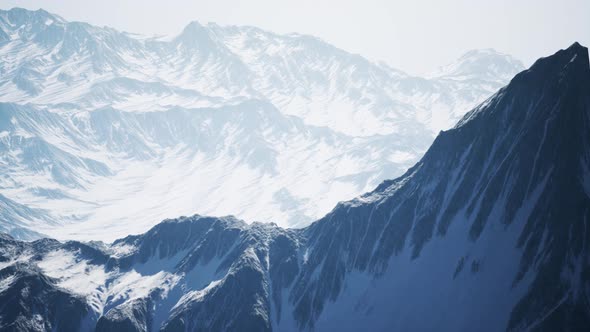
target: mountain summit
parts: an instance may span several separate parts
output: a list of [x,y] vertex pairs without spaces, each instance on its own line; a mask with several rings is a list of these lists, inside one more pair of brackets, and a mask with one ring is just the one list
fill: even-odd
[[492,49],[470,50],[457,60],[441,68],[428,76],[444,79],[459,80],[482,81],[488,81],[493,82],[499,77],[509,80],[514,76],[515,72],[519,71],[524,67],[522,63],[508,55],[496,51]]
[[441,132],[423,158],[398,179],[383,182],[374,191],[338,205],[323,218],[303,229],[284,229],[271,224],[247,224],[232,217],[216,218],[196,216],[165,221],[141,235],[127,237],[110,244],[69,242],[63,243],[48,239],[27,243],[5,236],[1,238],[0,303],[19,303],[0,308],[0,328],[8,330],[78,330],[117,331],[240,330],[244,331],[341,330],[395,330],[496,331],[503,330],[584,331],[590,324],[590,312],[587,305],[590,291],[589,223],[590,203],[590,73],[587,49],[577,44],[538,61],[529,69],[515,76],[507,86],[468,113],[453,129]]

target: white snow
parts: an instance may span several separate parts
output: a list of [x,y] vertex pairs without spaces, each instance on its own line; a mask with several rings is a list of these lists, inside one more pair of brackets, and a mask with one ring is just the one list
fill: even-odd
[[9,288],[12,284],[17,279],[15,275],[10,275],[6,277],[1,279],[0,280],[0,293],[4,291]]
[[38,265],[44,273],[50,277],[59,279],[58,285],[74,293],[87,296],[93,294],[100,286],[104,285],[107,279],[108,275],[104,270],[103,266],[88,264],[87,261],[79,259],[69,251],[59,250],[48,253]]
[[198,301],[202,300],[208,292],[209,292],[224,280],[214,280],[201,290],[191,291],[187,293],[180,298],[178,302],[172,309],[173,310],[177,308],[185,305],[189,302]]
[[[29,207],[46,209],[57,223],[34,221],[41,233],[61,239],[96,239],[111,241],[126,235],[143,232],[164,218],[185,214],[235,215],[248,221],[275,222],[283,226],[303,226],[327,213],[337,202],[349,199],[374,188],[380,181],[398,176],[419,159],[439,130],[449,128],[459,117],[506,82],[506,73],[522,69],[511,57],[487,51],[465,55],[450,73],[429,78],[412,77],[395,69],[346,52],[313,37],[295,34],[280,35],[249,27],[196,26],[204,43],[193,44],[186,36],[153,39],[130,34],[118,35],[115,30],[89,26],[85,27],[102,49],[97,53],[84,35],[79,49],[66,49],[69,43],[37,44],[32,36],[24,37],[7,21],[5,29],[12,39],[0,47],[1,64],[0,101],[24,105],[31,112],[25,116],[19,109],[0,135],[9,152],[0,158],[3,174],[0,180],[3,195]],[[65,158],[61,152],[107,165],[112,175],[102,176]],[[51,149],[34,162],[23,158],[45,150],[27,150],[29,139],[39,139]],[[65,197],[49,199],[36,193],[41,188],[59,192]],[[172,113],[183,110],[194,115],[174,123]],[[95,118],[104,108],[121,111],[113,117]],[[70,23],[56,17],[45,23],[64,27]],[[65,174],[75,183],[60,183],[55,178]],[[152,114],[167,114],[156,120],[144,121],[131,119],[149,118]]]

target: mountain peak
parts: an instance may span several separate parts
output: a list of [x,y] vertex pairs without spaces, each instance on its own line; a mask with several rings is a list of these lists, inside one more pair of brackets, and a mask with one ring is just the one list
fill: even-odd
[[517,73],[524,69],[522,62],[509,55],[501,53],[493,49],[489,48],[487,49],[476,49],[468,51],[455,61],[439,68],[438,70],[429,75],[428,77],[457,80],[475,80],[492,81],[500,77],[504,79],[508,79],[512,77]]
[[205,28],[201,23],[195,20],[188,23],[187,26],[182,30],[185,31],[198,31]]
[[589,60],[588,49],[577,42],[574,42],[572,45],[565,49],[561,50],[554,54],[551,58],[556,58],[556,61],[569,63],[573,63],[582,68],[586,69],[590,68]]
[[207,34],[207,28],[197,21],[192,21],[188,24],[187,24],[183,30],[180,35],[181,38],[193,38],[201,36],[204,34]]
[[59,16],[55,14],[50,13],[45,10],[40,8],[36,10],[31,10],[23,8],[18,7],[14,7],[8,10],[0,10],[0,14],[6,15],[11,23],[19,25],[25,24],[31,22],[29,21],[41,20],[41,19],[45,20],[49,19],[57,21],[66,21]]
[[566,54],[571,55],[571,59],[570,62],[576,62],[578,63],[587,69],[590,68],[590,63],[589,59],[588,48],[583,46],[577,42],[574,42],[572,45],[565,50]]
[[[569,47],[558,51],[552,55],[538,59],[529,69],[521,72],[514,77],[507,86],[490,99],[466,114],[456,125],[455,128],[461,127],[472,120],[480,116],[482,112],[489,108],[489,104],[496,103],[508,94],[517,99],[521,95],[529,98],[534,94],[540,98],[549,93],[556,94],[577,89],[585,89],[590,86],[590,68],[587,48],[576,42]],[[510,114],[514,115],[517,110],[525,113],[529,111],[528,107],[523,106],[515,109],[507,107],[503,109],[507,114],[500,118],[510,119]],[[552,117],[554,109],[548,108],[538,108],[546,113],[541,117],[547,119]],[[511,118],[510,123],[514,124],[516,120]],[[521,121],[525,121],[523,117],[518,117]],[[505,122],[502,126],[507,125]]]
[[578,51],[582,51],[587,53],[588,51],[586,47],[581,45],[579,42],[576,41],[566,49],[570,49]]
[[559,50],[554,54],[550,56],[538,59],[529,69],[516,76],[515,79],[534,73],[538,75],[549,75],[554,74],[572,76],[576,76],[590,69],[588,49],[576,42],[567,48]]
[[211,37],[207,28],[197,21],[192,21],[186,26],[178,37],[175,39],[186,47],[192,48],[193,47],[200,47],[198,46],[207,47],[205,46],[213,47],[213,41]]
[[478,56],[478,57],[489,56],[506,56],[506,54],[500,52],[493,48],[485,48],[483,49],[473,49],[468,51],[463,54],[460,58],[466,58]]

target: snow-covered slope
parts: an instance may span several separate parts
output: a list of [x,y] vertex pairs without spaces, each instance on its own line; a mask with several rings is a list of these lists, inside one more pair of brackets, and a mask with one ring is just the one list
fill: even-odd
[[82,331],[199,331],[203,330],[282,331],[310,330],[323,331],[393,330],[410,331],[585,331],[589,325],[590,267],[588,221],[590,206],[590,67],[587,49],[576,44],[549,57],[538,60],[531,68],[517,75],[508,86],[468,113],[453,129],[441,133],[420,161],[399,178],[383,182],[376,189],[353,200],[338,204],[329,214],[305,228],[285,229],[269,223],[246,223],[233,217],[215,218],[197,216],[166,220],[141,235],[129,236],[107,245],[99,242],[60,242],[47,239],[23,243],[3,234],[0,238],[0,303],[15,303],[19,305],[0,307],[0,329]]
[[[132,233],[141,233],[167,216],[178,214],[232,214],[249,221],[273,221],[285,226],[305,225],[327,213],[334,204],[374,188],[380,181],[399,175],[420,158],[439,130],[449,128],[462,114],[500,88],[523,66],[515,59],[489,51],[470,51],[449,69],[427,79],[409,75],[342,50],[313,37],[295,34],[278,35],[252,27],[189,24],[177,37],[149,38],[70,21],[41,10],[14,9],[0,12],[0,189],[3,196],[28,208],[44,210],[61,225],[39,222],[35,230],[61,239],[88,238],[111,240]],[[12,219],[2,217],[4,228],[10,230]]]

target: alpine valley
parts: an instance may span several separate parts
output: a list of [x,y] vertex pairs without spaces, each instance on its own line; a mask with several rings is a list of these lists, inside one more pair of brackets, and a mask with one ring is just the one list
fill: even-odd
[[417,77],[341,50],[314,37],[296,34],[280,35],[249,27],[190,24],[178,35],[169,37],[146,37],[67,20],[42,10],[32,11],[17,8],[0,12],[0,230],[25,241],[46,236],[61,239],[112,241],[129,234],[141,234],[167,217],[182,215],[233,215],[248,221],[274,222],[284,227],[302,227],[325,215],[337,203],[371,190],[383,181],[401,175],[423,155],[439,131],[452,127],[467,111],[488,98],[524,68],[520,62],[492,50],[472,50],[453,63],[425,77]]

